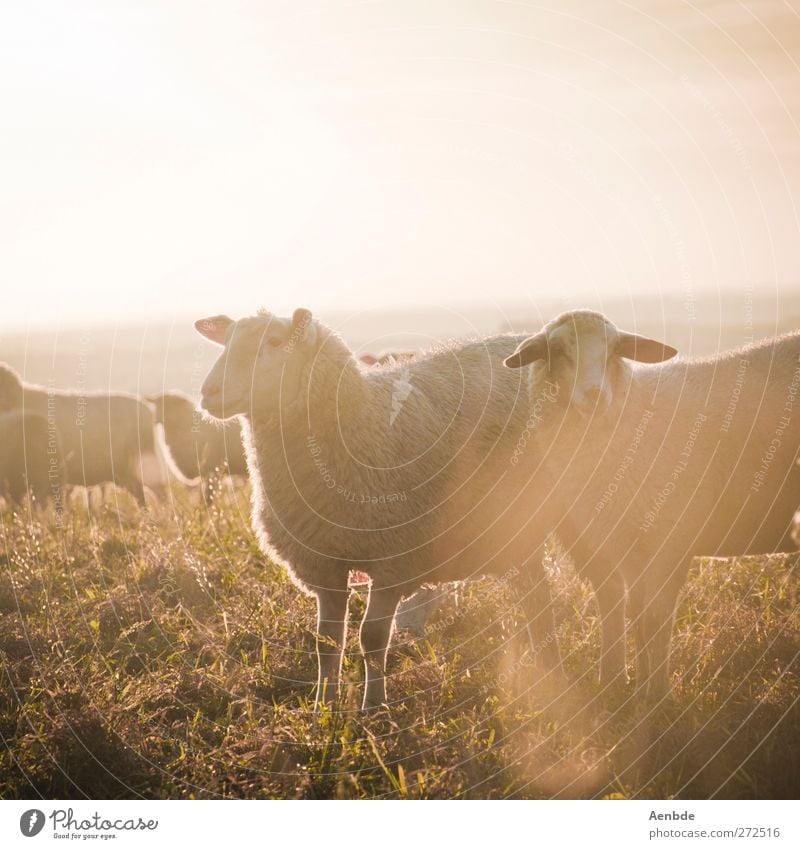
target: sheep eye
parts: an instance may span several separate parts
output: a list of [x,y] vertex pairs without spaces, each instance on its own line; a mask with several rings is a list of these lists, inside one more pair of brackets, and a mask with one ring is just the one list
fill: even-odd
[[267,340],[269,345],[274,348],[278,347],[282,344],[282,340],[276,337],[272,337]]

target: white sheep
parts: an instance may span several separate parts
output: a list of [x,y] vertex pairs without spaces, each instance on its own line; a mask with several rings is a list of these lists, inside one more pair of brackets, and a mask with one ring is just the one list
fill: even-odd
[[462,593],[469,582],[459,581],[438,585],[425,585],[410,597],[403,599],[398,606],[395,615],[395,631],[406,631],[414,637],[421,638],[425,636],[429,621],[442,605],[450,603],[457,607]]
[[366,353],[359,356],[359,361],[364,364],[370,366],[376,366],[393,365],[411,360],[416,356],[416,352],[412,351],[386,351],[376,355]]
[[16,410],[0,414],[0,494],[13,505],[20,504],[28,492],[41,504],[53,498],[59,503],[61,498],[60,488],[62,481],[61,452],[59,436],[55,428],[49,426],[46,417],[27,411]]
[[625,644],[624,590],[626,586],[637,645],[638,684],[646,684],[649,697],[660,698],[669,691],[668,662],[673,610],[693,557],[738,555],[791,550],[790,526],[800,498],[800,474],[796,464],[800,435],[800,333],[791,334],[704,359],[671,359],[677,352],[667,345],[619,330],[599,312],[575,311],[560,316],[522,344],[505,363],[512,368],[529,365],[530,390],[534,395],[548,385],[557,387],[557,401],[542,411],[533,442],[556,494],[555,511],[545,519],[595,587],[602,617],[604,678],[612,678],[624,668]]
[[141,505],[145,505],[143,483],[157,491],[164,485],[160,460],[155,450],[154,424],[151,410],[135,396],[121,393],[83,392],[58,390],[23,382],[9,365],[0,364],[0,412],[22,410],[35,413],[53,422],[61,441],[65,483],[87,487],[111,481],[129,490]]
[[[410,597],[403,598],[396,609],[394,627],[396,631],[407,631],[415,637],[423,637],[429,619],[441,605],[445,598],[455,593],[461,582],[452,582],[444,586],[427,585],[422,587]],[[376,355],[365,353],[358,357],[360,363],[369,366],[392,366],[412,360],[416,353],[412,351],[386,351]]]
[[145,401],[153,408],[155,425],[160,425],[164,445],[171,467],[178,477],[187,483],[193,483],[199,479],[206,491],[210,479],[214,474],[247,475],[247,467],[242,443],[240,427],[235,423],[225,426],[208,421],[189,396],[177,391],[145,396]]
[[538,545],[523,498],[509,506],[519,489],[510,457],[528,415],[523,380],[501,365],[522,337],[502,336],[443,348],[398,366],[362,367],[340,337],[300,308],[288,319],[265,312],[236,321],[222,315],[196,322],[198,331],[224,349],[203,384],[201,406],[214,418],[240,417],[253,490],[253,523],[263,549],[284,565],[300,588],[318,598],[318,702],[334,699],[345,635],[349,570],[363,571],[372,581],[360,637],[366,666],[365,708],[385,702],[385,656],[398,603],[427,582],[440,583],[485,574],[499,574],[521,586],[530,639],[538,651],[535,661],[546,671],[559,670],[558,650],[552,638],[552,613]]

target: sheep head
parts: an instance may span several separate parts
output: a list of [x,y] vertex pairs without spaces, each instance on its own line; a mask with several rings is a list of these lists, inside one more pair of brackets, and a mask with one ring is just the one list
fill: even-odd
[[19,376],[10,366],[0,363],[0,413],[6,412],[20,408],[23,404],[23,385]]
[[159,394],[145,395],[144,399],[153,411],[155,424],[164,424],[166,420],[173,421],[180,419],[190,418],[195,411],[194,402],[187,396],[180,392],[173,391]]
[[291,318],[280,318],[266,311],[235,321],[224,315],[198,320],[194,326],[203,336],[223,347],[223,351],[207,376],[202,387],[201,407],[214,418],[225,419],[240,415],[250,416],[257,411],[270,413],[294,401],[300,389],[300,378],[306,356],[315,350],[317,338],[317,325],[308,309],[297,309]]
[[587,310],[578,310],[565,313],[550,322],[538,333],[522,342],[514,353],[503,362],[507,367],[516,368],[532,364],[546,372],[550,381],[569,391],[564,396],[581,415],[590,416],[604,413],[612,403],[614,390],[623,359],[647,363],[657,363],[675,357],[677,350],[661,342],[633,333],[620,330],[602,314]]
[[153,412],[153,419],[155,424],[159,424],[163,423],[165,417],[164,412],[165,400],[166,396],[163,394],[150,394],[143,396],[143,399],[151,409]]

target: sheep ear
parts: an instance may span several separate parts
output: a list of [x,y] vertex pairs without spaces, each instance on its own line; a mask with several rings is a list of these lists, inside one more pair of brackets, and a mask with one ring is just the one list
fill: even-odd
[[380,361],[376,357],[370,354],[364,354],[359,357],[360,362],[368,366],[376,365]]
[[292,328],[294,329],[307,327],[313,317],[309,309],[303,308],[299,308],[294,311],[292,321]]
[[664,343],[636,334],[625,332],[620,332],[616,349],[617,355],[632,360],[645,363],[656,363],[666,361],[678,355],[678,350]]
[[195,329],[202,335],[211,341],[223,346],[225,345],[227,331],[234,322],[232,319],[224,315],[219,315],[198,320],[194,324]]
[[519,368],[538,360],[547,358],[548,353],[547,348],[547,340],[544,333],[540,333],[527,339],[521,343],[513,354],[504,360],[504,365],[509,368]]
[[294,311],[292,319],[292,335],[299,340],[301,340],[310,345],[314,344],[316,340],[316,329],[312,321],[312,313],[307,308],[299,308]]

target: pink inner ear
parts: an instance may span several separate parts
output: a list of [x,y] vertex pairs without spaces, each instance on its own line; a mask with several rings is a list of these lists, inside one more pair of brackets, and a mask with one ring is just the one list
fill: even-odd
[[677,349],[664,343],[635,334],[625,332],[620,334],[616,352],[619,356],[636,361],[646,363],[659,363],[675,357],[678,353]]
[[227,330],[234,321],[226,316],[215,316],[197,320],[194,324],[195,329],[202,335],[212,341],[220,345],[225,345]]

